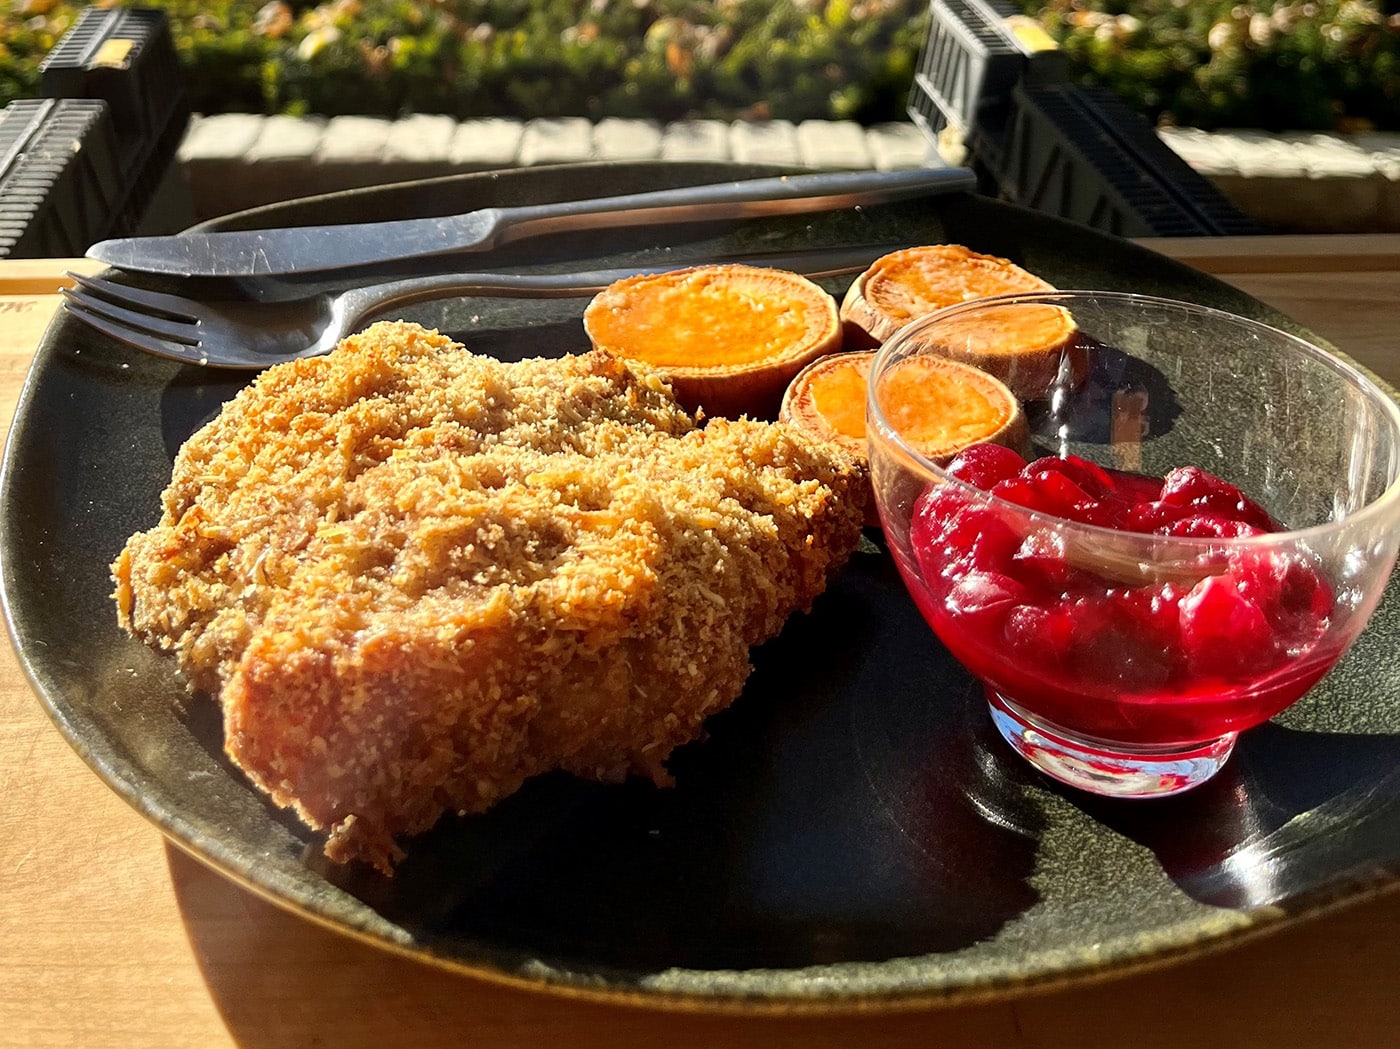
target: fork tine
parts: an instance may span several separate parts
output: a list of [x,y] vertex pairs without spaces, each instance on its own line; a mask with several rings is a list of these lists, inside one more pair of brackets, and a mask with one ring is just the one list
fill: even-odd
[[148,313],[153,310],[176,320],[184,320],[191,323],[198,321],[195,302],[176,296],[144,290],[102,279],[67,271],[65,275],[79,285],[108,302],[141,310]]
[[61,292],[67,302],[76,304],[87,311],[145,334],[167,339],[190,346],[197,346],[200,340],[197,326],[193,323],[168,320],[164,318],[130,310],[79,290],[64,288]]
[[65,299],[63,305],[65,310],[89,326],[115,340],[152,354],[182,363],[206,363],[196,346],[174,342],[137,332],[90,311],[72,299]]

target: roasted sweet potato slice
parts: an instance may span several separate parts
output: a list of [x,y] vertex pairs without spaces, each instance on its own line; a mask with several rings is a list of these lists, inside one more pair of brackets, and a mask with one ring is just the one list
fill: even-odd
[[[894,252],[876,261],[853,282],[840,307],[847,349],[876,347],[909,321],[947,307],[985,297],[1056,290],[1049,283],[1004,258],[981,254],[962,246],[945,244],[916,247]],[[1067,311],[1053,307],[1028,305],[980,332],[959,332],[957,340],[941,339],[938,351],[996,375],[1022,400],[1040,399],[1057,382],[1080,382],[1087,369],[1082,350],[1075,345],[1075,324]]]
[[922,455],[941,466],[969,445],[991,442],[1021,449],[1029,434],[1020,403],[1004,382],[972,365],[934,355],[922,354],[904,359],[882,374],[879,398],[888,425]]
[[716,265],[624,278],[596,296],[585,310],[584,327],[594,347],[652,365],[665,375],[683,406],[710,415],[773,418],[786,385],[810,361],[841,347],[841,326],[835,299],[809,279],[787,271],[739,265]]
[[[921,453],[941,466],[970,444],[993,442],[1022,450],[1029,434],[1019,401],[1002,382],[977,368],[932,354],[908,357],[885,374],[882,402],[887,422]],[[866,400],[869,370],[877,351],[868,350],[827,355],[806,366],[786,389],[778,419],[797,426],[816,439],[839,447],[864,463],[866,459]],[[866,524],[879,524],[873,500],[868,505]]]

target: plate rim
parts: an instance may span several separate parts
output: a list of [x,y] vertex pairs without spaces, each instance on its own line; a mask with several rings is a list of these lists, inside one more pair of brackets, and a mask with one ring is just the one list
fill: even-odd
[[[1289,897],[1282,903],[1234,910],[1243,920],[1230,929],[1206,935],[1189,929],[1180,938],[1131,957],[1049,967],[1005,979],[850,994],[821,990],[800,994],[772,993],[738,986],[709,990],[656,990],[640,982],[614,983],[592,971],[554,969],[528,976],[442,953],[431,943],[411,936],[399,942],[280,891],[275,879],[262,880],[230,861],[231,850],[207,839],[178,814],[143,798],[143,784],[123,773],[113,747],[95,747],[59,695],[53,695],[22,637],[13,602],[13,578],[9,565],[12,540],[8,531],[0,548],[0,609],[19,665],[42,708],[73,749],[96,775],[180,850],[261,899],[330,930],[420,963],[505,986],[588,1000],[698,1013],[731,1014],[843,1014],[918,1010],[1001,1000],[1023,994],[1042,993],[1168,968],[1399,890],[1400,873],[1379,868],[1367,876],[1351,873]],[[25,424],[38,385],[55,356],[55,334],[65,327],[63,311],[58,309],[43,332],[17,398],[0,468],[0,499],[8,505],[14,480],[13,440]],[[228,221],[333,199],[377,196],[387,187],[374,186],[319,195],[243,211],[195,226],[211,230]],[[1325,340],[1225,282],[1209,279],[1250,300],[1356,367],[1357,362]],[[498,177],[502,172],[476,172],[398,184],[392,188],[403,191],[425,183],[453,183]],[[1200,272],[1148,248],[1111,237],[1136,252],[1202,277]],[[725,970],[677,970],[713,983]],[[596,169],[614,164],[550,165],[549,169]],[[1075,234],[1107,235],[1054,219]],[[775,971],[792,974],[819,971],[828,965]],[[772,170],[770,165],[727,165],[744,170]],[[886,967],[888,962],[858,962],[862,967]],[[708,162],[669,167],[716,167]],[[739,970],[739,976],[776,970]],[[987,202],[1029,212],[1003,201]],[[1033,212],[1042,221],[1052,217]]]

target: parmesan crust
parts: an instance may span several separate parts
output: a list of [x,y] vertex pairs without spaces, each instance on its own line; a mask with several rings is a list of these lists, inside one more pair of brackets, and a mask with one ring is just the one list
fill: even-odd
[[715,419],[701,429],[650,368],[602,353],[510,364],[472,355],[442,335],[402,323],[383,323],[345,341],[332,355],[269,368],[180,449],[156,528],[133,535],[113,566],[120,623],[145,642],[174,652],[191,687],[216,694],[223,707],[227,753],[258,787],[327,836],[327,856],[368,861],[387,873],[401,853],[396,839],[428,829],[445,811],[478,812],[517,789],[527,777],[556,768],[607,782],[638,773],[665,784],[664,762],[675,746],[698,737],[702,720],[736,699],[750,670],[748,648],[776,634],[792,611],[807,609],[858,542],[867,486],[857,463],[781,424]]

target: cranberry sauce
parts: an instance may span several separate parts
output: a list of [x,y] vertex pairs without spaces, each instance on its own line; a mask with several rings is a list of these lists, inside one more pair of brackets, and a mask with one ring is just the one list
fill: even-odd
[[[1334,600],[1332,589],[1313,563],[1297,549],[1215,548],[1200,570],[1164,576],[1131,564],[1127,573],[1085,535],[1072,538],[980,499],[956,485],[934,485],[916,503],[909,536],[915,564],[901,566],[924,616],[949,649],[972,673],[1028,711],[1065,729],[1106,740],[1147,745],[1204,741],[1265,721],[1313,687],[1340,654],[1341,644],[1325,641]],[[955,478],[1033,511],[1116,530],[1166,536],[1229,539],[1281,531],[1279,524],[1237,488],[1195,466],[1175,469],[1160,479],[1112,471],[1071,455],[1026,461],[1000,445],[978,445],[963,452],[947,468]]]

